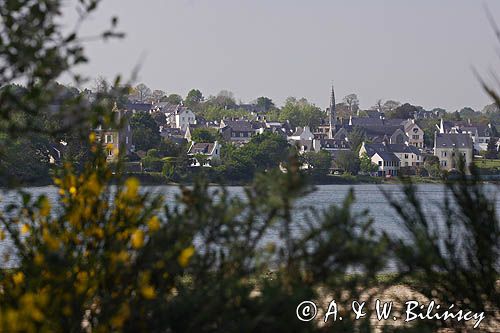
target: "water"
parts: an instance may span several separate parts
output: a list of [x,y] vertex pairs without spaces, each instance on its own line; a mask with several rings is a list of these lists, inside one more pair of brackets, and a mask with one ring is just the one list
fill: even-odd
[[[352,187],[356,200],[352,208],[354,212],[361,212],[367,209],[374,222],[374,228],[379,232],[384,231],[390,235],[402,238],[406,238],[401,220],[394,211],[385,197],[383,191],[387,192],[396,198],[403,198],[403,193],[400,185],[322,185],[316,187],[316,190],[298,201],[294,214],[295,220],[299,222],[304,219],[305,207],[312,207],[319,210],[324,209],[333,204],[340,205]],[[425,213],[430,217],[435,219],[437,228],[442,227],[442,218],[440,208],[446,193],[443,185],[435,184],[424,184],[418,186],[417,193],[422,202]],[[167,204],[172,205],[174,201],[175,195],[179,193],[178,186],[150,186],[141,189],[163,195]],[[51,186],[27,188],[26,191],[36,196],[44,194],[50,198],[52,203],[56,202],[57,196],[57,189]],[[0,210],[8,203],[19,202],[19,197],[15,191],[3,192]],[[492,193],[491,197],[495,199],[497,210],[500,211],[500,200],[496,194],[500,187],[488,184],[487,190]],[[229,194],[244,197],[243,187],[228,187]],[[274,241],[277,237],[277,231],[271,231],[265,241]],[[0,254],[5,250],[8,242],[0,242]],[[301,230],[298,227],[291,231],[297,233]]]

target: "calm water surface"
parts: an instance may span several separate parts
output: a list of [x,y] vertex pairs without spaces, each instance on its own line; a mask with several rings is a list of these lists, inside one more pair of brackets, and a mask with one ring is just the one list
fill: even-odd
[[[354,212],[361,212],[367,209],[377,231],[384,231],[394,236],[405,238],[401,220],[395,213],[384,196],[383,191],[388,192],[396,198],[402,198],[403,194],[400,185],[322,185],[316,187],[316,190],[298,201],[294,218],[299,222],[305,218],[306,207],[313,207],[317,209],[325,209],[333,204],[340,205],[352,187],[356,200],[352,208]],[[424,184],[418,186],[418,195],[422,202],[425,211],[428,216],[436,220],[437,227],[442,226],[442,216],[440,212],[440,207],[446,194],[443,186],[436,184]],[[143,191],[147,190],[151,192],[161,194],[165,197],[167,204],[174,204],[175,195],[179,193],[178,186],[152,186],[142,188]],[[57,196],[57,189],[51,186],[30,188],[26,190],[35,196],[45,194],[55,203]],[[19,197],[15,191],[3,191],[0,209],[10,203],[19,202]],[[500,211],[500,201],[497,193],[500,187],[493,185],[487,185],[487,189],[495,199],[497,210]],[[231,195],[244,196],[243,187],[227,187]],[[7,245],[4,241],[0,246],[0,253],[5,251]],[[271,233],[266,239],[272,240],[278,235]],[[300,232],[298,228],[294,232]]]

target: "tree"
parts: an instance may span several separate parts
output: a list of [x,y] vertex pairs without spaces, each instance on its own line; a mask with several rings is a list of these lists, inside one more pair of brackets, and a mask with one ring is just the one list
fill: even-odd
[[337,155],[335,161],[336,165],[347,173],[355,175],[359,172],[360,164],[360,160],[358,156],[354,152],[345,150],[341,150]]
[[167,102],[174,105],[180,105],[183,101],[181,96],[177,94],[171,94],[167,97],[162,99],[162,101]]
[[219,132],[215,129],[213,128],[203,128],[199,127],[201,128],[196,128],[192,131],[191,136],[191,140],[194,142],[201,143],[199,142],[206,143],[212,143],[218,140],[220,141],[221,140],[221,136]]
[[218,107],[224,109],[231,109],[236,107],[236,102],[234,96],[235,95],[231,92],[226,90],[223,90],[219,92],[217,96],[209,96],[211,97],[207,101],[209,105]]
[[425,168],[428,172],[431,177],[436,178],[440,177],[441,175],[441,171],[439,159],[438,157],[433,155],[430,155],[425,157],[424,162],[424,166]]
[[400,119],[408,119],[413,118],[415,117],[415,113],[419,111],[419,108],[415,106],[408,103],[406,103],[402,105],[397,107],[393,110],[386,113],[387,118]]
[[266,112],[275,107],[274,103],[273,103],[272,99],[271,99],[267,97],[261,97],[257,98],[256,104]]
[[359,100],[356,94],[349,94],[343,98],[343,102],[347,105],[349,110],[351,114],[356,113],[359,109]]
[[324,176],[328,174],[331,167],[332,157],[330,153],[324,150],[317,152],[307,152],[302,155],[303,161],[309,166],[308,171],[315,177],[319,177]]
[[369,156],[365,153],[363,153],[360,157],[360,169],[363,173],[367,174],[371,174],[378,171],[378,165],[372,162]]
[[288,97],[285,102],[285,105],[282,109],[279,115],[279,120],[282,122],[289,121],[292,127],[299,127],[308,126],[312,128],[317,127],[325,116],[321,109],[314,105],[308,102],[307,99],[303,98],[299,100],[293,97]]
[[152,96],[152,92],[151,89],[144,84],[142,82],[135,87],[135,92],[138,99],[141,103],[147,101],[145,100],[149,98]]
[[358,153],[362,144],[366,139],[366,135],[365,131],[362,127],[356,126],[355,126],[352,131],[348,133],[347,138],[353,152]]
[[162,90],[155,89],[157,90],[153,90],[151,98],[154,103],[161,101],[166,95],[166,93]]
[[476,111],[473,109],[469,107],[463,107],[459,112],[460,116],[465,119],[474,117],[476,115]]
[[159,131],[159,128],[155,121],[149,113],[143,112],[138,112],[133,115],[130,119],[130,124],[132,132],[132,140],[137,150],[147,151],[153,148],[156,148],[160,142],[161,138]]
[[488,142],[487,149],[485,157],[487,159],[497,159],[498,157],[498,151],[496,143],[497,145],[498,138],[492,137],[490,137]]
[[498,113],[500,110],[500,109],[496,103],[491,103],[493,104],[486,105],[481,112],[487,114]]
[[383,104],[383,108],[382,109],[384,113],[389,113],[391,112],[401,105],[401,103],[397,101],[392,100],[388,100]]
[[188,107],[192,107],[197,105],[203,101],[203,96],[200,90],[196,89],[191,89],[188,93],[185,99],[185,103]]
[[371,107],[372,110],[376,110],[380,112],[384,112],[383,105],[384,107],[383,101],[382,99],[378,99],[375,104],[375,105]]

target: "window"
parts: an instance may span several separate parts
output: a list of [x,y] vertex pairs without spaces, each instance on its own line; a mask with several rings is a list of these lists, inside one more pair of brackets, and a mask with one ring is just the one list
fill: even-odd
[[105,143],[113,143],[113,135],[107,134],[105,137]]
[[405,154],[404,157],[406,159],[408,159],[408,154]]
[[442,167],[446,167],[447,166],[447,162],[448,161],[445,160],[441,161],[441,165]]
[[240,132],[240,137],[243,137],[244,135],[244,133],[242,132]]
[[419,135],[412,135],[412,137],[414,140],[418,140],[419,139]]
[[446,151],[442,151],[441,153],[441,157],[447,157],[447,152]]
[[379,161],[378,164],[380,166],[382,166],[382,161]]
[[108,156],[113,156],[113,152],[110,148],[110,150],[108,150]]
[[129,138],[130,137],[126,136],[126,144],[129,144]]

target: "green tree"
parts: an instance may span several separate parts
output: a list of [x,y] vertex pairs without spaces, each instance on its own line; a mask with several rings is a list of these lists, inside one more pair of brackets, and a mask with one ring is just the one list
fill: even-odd
[[407,119],[414,118],[415,112],[419,111],[419,107],[417,107],[408,103],[399,106],[392,110],[393,111],[386,112],[386,116],[389,118],[400,119]]
[[307,152],[302,155],[303,161],[305,163],[309,166],[310,169],[308,169],[314,177],[319,177],[324,176],[328,174],[331,167],[332,161],[332,157],[330,153],[326,151],[322,150],[318,152]]
[[356,153],[358,153],[361,147],[362,143],[366,140],[366,136],[365,131],[362,127],[356,126],[352,129],[352,131],[348,133],[347,138],[351,146],[351,150]]
[[431,155],[429,155],[425,157],[424,162],[424,166],[427,171],[431,177],[436,178],[440,177],[442,172],[441,171],[439,159],[437,156]]
[[369,156],[365,153],[364,153],[360,156],[359,161],[360,159],[360,169],[363,173],[368,174],[370,174],[378,171],[378,165],[372,162]]
[[183,101],[182,97],[180,95],[176,94],[171,94],[161,100],[164,102],[167,102],[174,105],[180,105]]
[[201,91],[197,89],[191,89],[188,93],[185,99],[185,104],[189,107],[193,107],[197,105],[203,101],[203,95]]
[[196,128],[192,131],[191,136],[191,140],[195,142],[205,142],[212,143],[216,141],[221,141],[221,136],[219,132],[216,129],[212,128]]
[[360,168],[360,160],[358,156],[354,152],[345,150],[347,151],[341,150],[337,155],[335,161],[336,165],[347,173],[355,175],[359,172]]
[[257,98],[256,104],[266,112],[275,107],[274,103],[273,103],[272,99],[271,99],[267,97],[261,97]]
[[498,154],[497,143],[498,139],[493,137],[490,137],[488,142],[486,156],[485,154],[485,158],[490,159],[496,159],[498,158]]
[[153,148],[157,147],[161,140],[161,137],[159,132],[159,128],[155,121],[149,113],[143,112],[139,112],[132,115],[130,119],[130,124],[132,132],[132,140],[137,150],[147,151]]
[[293,97],[289,97],[285,102],[285,104],[281,111],[279,115],[279,120],[283,122],[288,120],[293,128],[298,127],[309,126],[313,128],[317,127],[325,116],[321,109],[314,105],[308,102],[307,99],[303,98],[299,100]]

